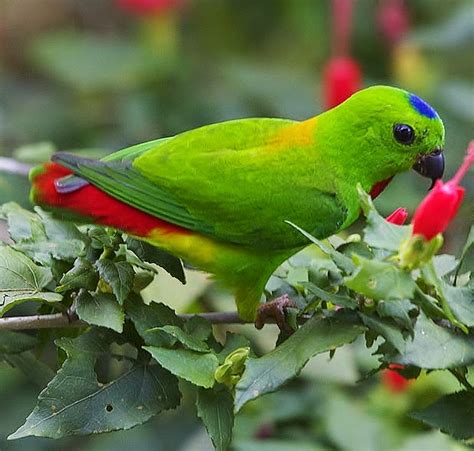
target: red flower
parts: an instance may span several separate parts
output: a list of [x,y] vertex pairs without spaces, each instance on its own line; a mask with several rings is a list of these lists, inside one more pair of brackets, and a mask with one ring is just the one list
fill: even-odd
[[419,205],[415,213],[412,221],[413,227],[413,235],[422,235],[426,240],[430,240],[440,233],[444,232],[458,211],[464,195],[464,189],[459,184],[469,168],[474,162],[474,140],[469,144],[466,156],[463,163],[453,178],[444,184],[441,180],[437,180],[434,187]]
[[384,0],[380,5],[377,16],[378,27],[388,41],[393,44],[401,40],[408,30],[410,23],[409,16],[407,8],[403,0]]
[[403,225],[408,217],[408,213],[406,209],[404,208],[398,208],[387,217],[385,218],[387,222],[398,225]]
[[142,15],[147,15],[158,14],[168,10],[175,9],[183,5],[183,0],[116,0],[119,7],[131,13]]
[[323,79],[324,106],[328,109],[332,108],[343,102],[362,87],[362,82],[361,71],[357,62],[350,57],[335,57],[330,60],[324,70]]
[[389,390],[393,392],[398,393],[405,391],[411,382],[408,380],[397,371],[397,369],[403,369],[405,366],[398,364],[390,364],[388,369],[383,370],[381,376],[382,382]]

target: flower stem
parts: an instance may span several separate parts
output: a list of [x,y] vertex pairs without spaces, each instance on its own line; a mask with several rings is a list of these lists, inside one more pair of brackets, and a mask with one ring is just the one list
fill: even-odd
[[474,140],[470,141],[470,142],[463,162],[456,173],[448,183],[454,184],[455,186],[458,185],[469,169],[472,164],[474,164]]

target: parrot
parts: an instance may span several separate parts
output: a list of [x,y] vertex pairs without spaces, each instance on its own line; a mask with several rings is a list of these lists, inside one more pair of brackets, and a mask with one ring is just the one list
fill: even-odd
[[255,321],[268,279],[283,262],[311,243],[290,222],[321,240],[350,226],[360,215],[360,199],[357,189],[358,184],[374,198],[383,190],[396,174],[413,169],[433,182],[442,177],[444,170],[444,125],[437,112],[420,97],[403,89],[387,86],[371,86],[357,92],[336,107],[302,121],[278,118],[243,118],[207,125],[188,131],[125,148],[98,160],[94,160],[63,152],[55,153],[50,161],[32,169],[30,174],[32,202],[50,211],[57,217],[111,227],[147,242],[189,263],[192,267],[209,273],[233,292],[239,316],[246,321]]

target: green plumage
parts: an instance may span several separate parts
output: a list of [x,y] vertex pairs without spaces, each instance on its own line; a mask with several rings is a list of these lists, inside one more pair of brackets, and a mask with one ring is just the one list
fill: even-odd
[[[279,119],[243,119],[208,126],[120,151],[98,162],[65,155],[56,157],[56,161],[115,198],[144,212],[191,231],[196,235],[196,247],[202,239],[217,250],[211,260],[197,255],[195,249],[186,251],[182,245],[167,244],[163,239],[150,239],[157,245],[167,248],[201,268],[214,273],[236,289],[239,309],[247,318],[253,316],[265,283],[271,273],[281,261],[307,244],[307,240],[285,221],[291,221],[319,238],[324,238],[350,225],[359,216],[359,203],[355,185],[359,182],[367,192],[377,183],[412,167],[419,157],[443,146],[444,130],[440,117],[430,118],[420,113],[410,102],[409,94],[402,90],[386,87],[374,87],[359,92],[341,105],[307,121],[301,122]],[[393,126],[399,123],[408,124],[415,130],[416,140],[409,145],[401,144],[394,139]]]

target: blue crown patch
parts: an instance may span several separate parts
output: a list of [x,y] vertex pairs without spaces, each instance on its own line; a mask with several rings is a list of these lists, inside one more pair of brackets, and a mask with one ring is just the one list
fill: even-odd
[[410,104],[412,105],[417,112],[424,116],[429,118],[430,119],[434,119],[438,117],[438,115],[436,111],[427,103],[419,97],[413,94],[410,94],[409,97]]

